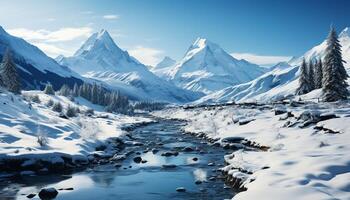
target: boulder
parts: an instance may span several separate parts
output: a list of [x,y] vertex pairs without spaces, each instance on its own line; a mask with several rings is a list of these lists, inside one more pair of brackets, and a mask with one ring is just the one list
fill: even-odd
[[40,200],[41,199],[45,199],[45,200],[49,199],[53,199],[54,198],[58,195],[58,191],[54,188],[43,188],[39,193]]

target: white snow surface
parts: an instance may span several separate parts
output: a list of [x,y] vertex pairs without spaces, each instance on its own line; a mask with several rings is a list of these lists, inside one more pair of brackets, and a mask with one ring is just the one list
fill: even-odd
[[[249,82],[225,88],[221,90],[207,95],[196,101],[197,104],[205,103],[233,101],[241,102],[243,101],[247,102],[251,101],[266,102],[286,98],[294,95],[298,85],[299,67],[304,57],[306,61],[319,59],[319,58],[323,59],[325,55],[326,44],[326,40],[320,44],[307,51],[303,56],[291,59],[288,63],[282,62],[271,68],[272,70]],[[350,74],[350,30],[347,26],[339,35],[339,40],[342,47],[342,52],[343,60],[345,61],[344,66],[348,74]],[[319,93],[320,95],[314,98],[320,97],[321,93]],[[348,83],[350,83],[350,79],[348,79]]]
[[159,76],[170,80],[180,87],[194,91],[198,91],[207,94],[217,91],[226,87],[250,81],[264,73],[267,70],[244,60],[237,60],[227,53],[218,45],[204,38],[197,38],[195,42],[190,47],[181,61],[172,66],[169,66],[156,71],[155,73]]
[[[122,137],[125,133],[121,129],[125,124],[150,121],[150,119],[107,113],[103,112],[103,107],[91,103],[82,98],[75,98],[74,102],[63,96],[46,95],[40,91],[29,91],[23,92],[23,96],[13,95],[13,94],[1,90],[0,95],[0,158],[4,157],[14,156],[42,158],[61,158],[53,156],[59,154],[67,154],[73,156],[85,157],[95,151],[95,147],[104,144],[110,138]],[[50,99],[56,102],[61,102],[65,111],[68,105],[79,108],[81,112],[83,112],[90,108],[95,109],[95,114],[89,117],[82,113],[74,117],[68,119],[60,118],[59,113],[52,111],[52,108],[45,106]],[[37,94],[40,99],[41,103],[37,103],[31,102],[32,108],[29,107],[29,102],[22,97],[28,98]],[[43,135],[47,137],[48,143],[46,146],[40,146],[37,141],[38,135]]]
[[[316,199],[320,200],[341,199],[350,199],[350,125],[350,105],[348,101],[342,104],[307,104],[302,107],[292,107],[280,105],[282,108],[293,113],[297,117],[304,112],[315,112],[323,114],[332,113],[336,114],[339,118],[318,122],[317,126],[321,126],[340,132],[339,134],[331,134],[314,130],[315,124],[302,129],[297,126],[288,128],[283,126],[287,120],[280,120],[282,115],[275,116],[272,108],[262,110],[234,106],[211,109],[198,108],[193,110],[173,109],[155,112],[153,115],[188,120],[187,124],[184,128],[185,132],[204,133],[211,138],[242,137],[270,147],[269,151],[251,151],[239,150],[225,157],[229,165],[222,168],[235,177],[243,178],[243,185],[248,190],[240,193],[233,197],[234,200],[250,200],[254,199],[269,200],[273,199],[284,200],[303,200]],[[242,120],[255,119],[246,125],[232,122],[237,119]],[[254,173],[250,175],[240,172],[237,167]],[[269,169],[261,169],[266,166]]]
[[86,77],[103,81],[115,88],[123,90],[126,95],[137,97],[148,100],[154,100],[175,103],[189,102],[199,98],[202,94],[190,91],[177,87],[171,83],[158,77],[149,71],[147,67],[129,55],[127,51],[124,51],[117,46],[109,34],[106,30],[101,30],[101,31],[92,35],[72,57],[63,58],[61,57],[57,60],[61,64],[69,67],[75,71]]

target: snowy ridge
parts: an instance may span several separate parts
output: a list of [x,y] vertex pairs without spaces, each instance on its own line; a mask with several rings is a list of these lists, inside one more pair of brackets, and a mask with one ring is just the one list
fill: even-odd
[[52,72],[64,77],[80,77],[79,75],[68,68],[60,65],[53,59],[49,57],[38,48],[30,44],[24,40],[20,38],[13,36],[9,34],[0,26],[0,51],[2,56],[8,47],[14,55],[14,56],[24,60],[28,63],[32,65],[37,69],[45,73],[48,71]]
[[217,91],[226,87],[250,81],[262,74],[266,70],[256,65],[243,60],[237,60],[227,53],[218,45],[204,38],[197,38],[195,42],[191,45],[182,60],[175,65],[162,72],[161,76],[165,77],[173,82],[180,87],[194,91],[202,92],[208,94]]
[[117,46],[106,30],[101,30],[101,31],[92,35],[72,57],[62,58],[58,61],[63,65],[68,66],[82,75],[93,79],[97,79],[105,82],[114,88],[122,89],[129,96],[136,96],[142,99],[153,100],[177,103],[193,101],[198,98],[201,94],[181,89],[173,85],[173,84],[158,77],[149,71],[147,67],[129,55],[127,51],[124,51]]
[[[312,48],[302,56],[297,58],[295,57],[291,59],[288,63],[280,63],[270,69],[273,71],[268,72],[252,81],[234,86],[228,87],[224,89],[205,96],[195,102],[197,104],[215,102],[238,101],[254,101],[265,102],[277,100],[290,97],[294,95],[298,85],[299,66],[304,58],[308,61],[311,60],[322,59],[325,55],[326,41],[323,41],[322,43]],[[348,74],[350,74],[350,32],[349,28],[345,28],[339,35],[339,40],[342,47],[342,52],[343,60],[345,60],[344,66]],[[320,96],[321,92],[315,92],[313,98],[316,98]],[[350,84],[350,79],[347,80]]]

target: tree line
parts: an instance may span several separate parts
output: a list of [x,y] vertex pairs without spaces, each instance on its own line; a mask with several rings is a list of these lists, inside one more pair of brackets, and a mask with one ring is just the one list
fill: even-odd
[[326,41],[327,45],[324,56],[323,61],[320,59],[310,60],[307,64],[304,58],[303,60],[300,69],[299,86],[296,91],[296,95],[300,95],[308,93],[313,90],[322,88],[322,97],[324,101],[331,102],[341,100],[346,100],[349,95],[347,79],[349,77],[344,67],[345,62],[342,58],[341,47],[336,30],[332,27]]

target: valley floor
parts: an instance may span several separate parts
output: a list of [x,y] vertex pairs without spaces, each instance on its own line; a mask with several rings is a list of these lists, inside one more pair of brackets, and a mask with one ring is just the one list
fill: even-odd
[[247,190],[236,195],[233,199],[239,200],[264,199],[268,200],[273,199],[350,199],[350,124],[350,103],[317,104],[311,102],[306,104],[278,105],[271,106],[267,105],[246,105],[188,109],[181,109],[177,108],[154,112],[154,115],[168,118],[188,120],[187,124],[184,128],[185,132],[196,133],[216,140],[223,146],[242,148],[242,144],[238,142],[242,138],[270,148],[266,151],[255,151],[248,148],[235,151],[230,155],[225,156],[226,161],[229,165],[223,168],[235,180],[239,181],[240,187]]

